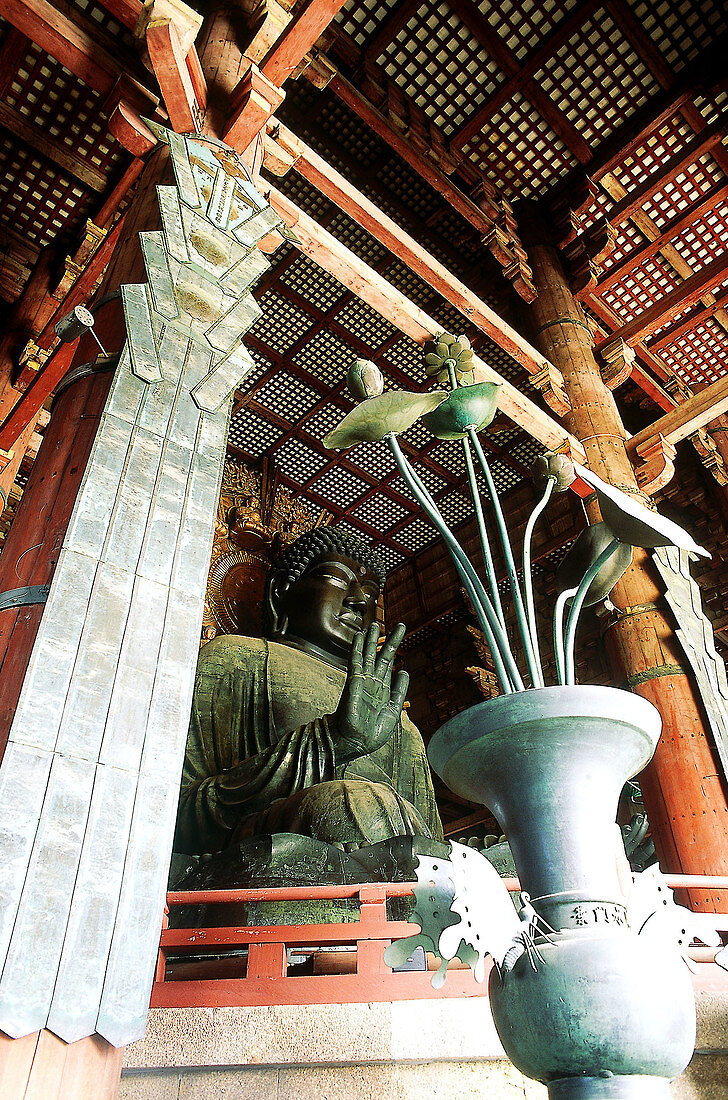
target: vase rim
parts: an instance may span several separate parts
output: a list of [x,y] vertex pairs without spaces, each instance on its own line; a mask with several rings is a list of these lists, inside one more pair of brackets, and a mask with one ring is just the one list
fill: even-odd
[[435,771],[441,776],[449,760],[472,739],[477,727],[477,737],[481,738],[491,732],[551,718],[603,718],[636,730],[651,744],[653,752],[659,738],[662,723],[659,711],[649,700],[623,689],[593,685],[556,685],[529,689],[504,695],[478,703],[450,719],[435,732],[428,745],[428,756]]

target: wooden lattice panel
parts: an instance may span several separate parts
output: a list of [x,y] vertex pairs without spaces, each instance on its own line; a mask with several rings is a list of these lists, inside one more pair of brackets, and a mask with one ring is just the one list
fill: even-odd
[[416,553],[438,537],[437,533],[430,522],[423,517],[418,517],[397,532],[394,540],[410,553]]
[[339,337],[323,328],[313,336],[300,351],[296,353],[292,360],[298,366],[306,370],[328,385],[335,386],[341,382],[354,356],[351,347],[346,345]]
[[338,508],[347,508],[362,497],[369,487],[368,483],[364,481],[345,468],[336,465],[331,467],[313,481],[310,485],[310,490],[319,497],[333,504]]
[[692,137],[694,132],[678,110],[663,126],[647,137],[643,144],[625,157],[612,173],[615,179],[627,189],[641,185],[653,174],[660,171],[662,164],[681,149],[684,144]]
[[338,21],[346,32],[358,46],[364,46],[387,18],[392,14],[393,7],[392,3],[385,0],[346,0],[338,16]]
[[604,7],[598,8],[534,75],[534,80],[540,85],[560,111],[572,122],[589,146],[595,147],[600,140],[612,133],[616,126],[636,112],[648,99],[659,92],[659,85]]
[[102,114],[102,99],[61,65],[33,43],[29,43],[27,51],[7,89],[4,102],[26,120],[58,140],[101,172],[106,173],[112,169],[123,159],[124,153],[108,134],[106,121]]
[[667,5],[663,0],[626,0],[669,65],[677,72],[696,57],[701,48],[710,43],[718,33],[726,29],[726,10],[719,0],[684,0],[680,3]]
[[463,150],[476,166],[503,184],[506,195],[526,197],[544,194],[557,178],[577,165],[576,158],[523,94],[517,91],[504,103],[497,108],[479,132],[465,143]]
[[661,351],[662,358],[685,382],[699,386],[712,383],[725,374],[728,357],[728,334],[716,321],[709,319],[697,324],[694,329],[664,347]]
[[682,233],[673,238],[671,243],[684,259],[691,264],[692,269],[697,270],[722,253],[728,248],[728,199],[723,199],[716,204],[715,208],[701,217]]
[[378,494],[371,497],[352,511],[351,516],[352,520],[386,532],[392,527],[400,523],[406,518],[411,518],[412,514],[411,510],[399,502],[383,495]]
[[69,0],[71,6],[83,14],[91,24],[99,27],[110,37],[115,39],[129,48],[130,50],[134,48],[134,39],[128,28],[119,23],[103,4],[94,2],[94,0]]
[[250,331],[251,336],[262,341],[282,354],[288,350],[307,332],[310,326],[310,318],[301,310],[271,289],[267,289],[257,300],[262,310],[262,315]]
[[544,3],[539,0],[507,0],[497,3],[481,0],[478,6],[490,25],[500,36],[516,61],[522,63],[535,51],[541,42],[555,30],[573,7],[575,3],[569,3],[562,5]]
[[376,59],[383,70],[419,106],[427,109],[428,116],[449,136],[457,131],[474,109],[478,109],[506,77],[484,50],[478,40],[444,2],[437,0],[425,0]]
[[668,181],[662,189],[644,202],[642,208],[655,222],[660,229],[676,213],[690,203],[696,201],[725,177],[710,153],[705,153],[699,159],[689,166],[674,180]]
[[91,202],[89,194],[67,175],[36,155],[23,144],[8,136],[0,135],[0,222],[38,246],[46,245],[71,226],[90,214]]
[[658,255],[647,260],[632,273],[626,276],[613,288],[604,292],[603,299],[617,314],[620,319],[625,322],[632,320],[653,302],[681,284],[681,279],[667,261]]
[[240,449],[253,458],[259,458],[265,454],[271,446],[283,433],[281,429],[244,407],[232,417],[229,435],[229,443]]
[[332,276],[325,272],[302,252],[294,256],[293,261],[280,276],[280,281],[302,297],[317,304],[324,311],[328,310],[345,295],[346,289]]
[[297,437],[289,437],[275,450],[276,462],[291,480],[300,485],[305,485],[319,474],[327,463],[328,459],[314,451]]

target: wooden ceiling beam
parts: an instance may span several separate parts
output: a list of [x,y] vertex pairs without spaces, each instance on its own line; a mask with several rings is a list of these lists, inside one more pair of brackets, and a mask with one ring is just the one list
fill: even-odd
[[0,103],[0,124],[27,145],[36,153],[50,161],[80,183],[84,188],[101,194],[107,189],[108,181],[107,176],[95,168],[88,158],[76,155],[72,147],[54,137],[45,129],[36,125],[4,103]]
[[0,48],[0,100],[4,100],[7,92],[18,71],[19,67],[27,52],[29,45],[29,38],[14,26],[10,26]]
[[308,0],[307,4],[288,25],[263,61],[261,70],[266,78],[279,87],[289,78],[305,56],[312,48],[345,3],[345,0]]
[[462,216],[481,233],[488,233],[494,225],[493,220],[456,186],[440,168],[412,145],[364,95],[339,73],[335,73],[328,85],[329,90],[342,101],[453,207]]
[[658,328],[667,323],[680,312],[689,308],[705,293],[725,277],[728,270],[728,251],[685,280],[606,339],[600,342],[598,348],[615,339],[622,339],[631,346],[645,339]]
[[[275,188],[271,188],[267,197],[271,204],[293,231],[299,247],[317,263],[335,277],[392,324],[420,344],[442,330],[441,326],[416,306]],[[584,462],[584,452],[579,441],[496,371],[477,357],[475,374],[477,381],[493,381],[500,385],[499,406],[504,413],[531,435],[551,449],[567,446],[573,455]],[[491,338],[507,351],[531,373],[545,365],[545,358],[495,314]]]
[[187,53],[178,27],[168,19],[155,19],[148,23],[146,29],[146,42],[150,61],[159,85],[172,129],[179,133],[195,133],[202,125],[206,103],[206,87],[200,70],[196,77],[202,77],[202,85],[196,83],[202,92],[202,103],[198,98],[187,61]]
[[101,0],[103,7],[115,18],[123,25],[133,31],[141,15],[144,6],[141,0]]
[[690,226],[700,215],[713,209],[717,203],[728,195],[728,182],[721,182],[711,188],[697,200],[687,206],[683,212],[666,223],[662,232],[656,239],[628,253],[624,260],[608,269],[593,289],[593,293],[597,295],[608,289],[657,253],[676,236]]
[[[495,340],[494,329],[502,329],[504,323],[490,307],[398,225],[322,158],[284,126],[276,123],[273,130],[276,144],[292,157],[294,170],[387,248],[395,258],[403,262],[434,291],[460,311],[465,319],[480,328]],[[266,141],[271,143],[272,135],[266,135]]]
[[[100,46],[91,29],[89,22],[78,11],[72,19],[62,13],[47,0],[3,0],[2,15],[13,26],[64,66],[75,76],[101,95],[106,96],[111,92],[120,74],[134,72],[139,68],[138,59],[121,48],[114,57]],[[140,94],[151,103],[156,103],[156,96],[135,80]]]
[[[304,143],[284,127],[277,126],[278,140],[295,158],[294,169],[364,228],[433,289],[462,313],[465,319],[478,327],[505,350],[531,374],[541,370],[545,364],[544,357],[437,260]],[[296,218],[296,210],[287,198],[276,192],[288,207],[289,215]]]
[[601,4],[603,0],[583,0],[576,4],[569,15],[559,23],[519,69],[517,74],[509,78],[463,126],[454,137],[451,144],[454,149],[461,149],[466,143],[516,91],[520,91],[539,69],[583,24],[586,18]]
[[715,382],[668,412],[650,425],[634,435],[626,442],[627,451],[632,459],[639,455],[639,450],[652,439],[662,438],[673,445],[685,439],[728,410],[728,373]]

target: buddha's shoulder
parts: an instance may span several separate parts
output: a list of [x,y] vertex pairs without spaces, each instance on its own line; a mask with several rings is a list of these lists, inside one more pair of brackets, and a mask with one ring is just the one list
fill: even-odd
[[229,634],[218,635],[201,648],[198,660],[198,671],[209,671],[221,669],[231,670],[237,668],[246,667],[260,660],[264,660],[267,650],[267,644],[263,638]]

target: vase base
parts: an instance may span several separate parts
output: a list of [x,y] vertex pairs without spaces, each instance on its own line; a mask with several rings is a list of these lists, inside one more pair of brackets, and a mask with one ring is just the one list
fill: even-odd
[[562,1078],[547,1083],[549,1100],[670,1100],[671,1093],[669,1081],[664,1077],[641,1075],[616,1075],[605,1077],[597,1077],[589,1076]]

